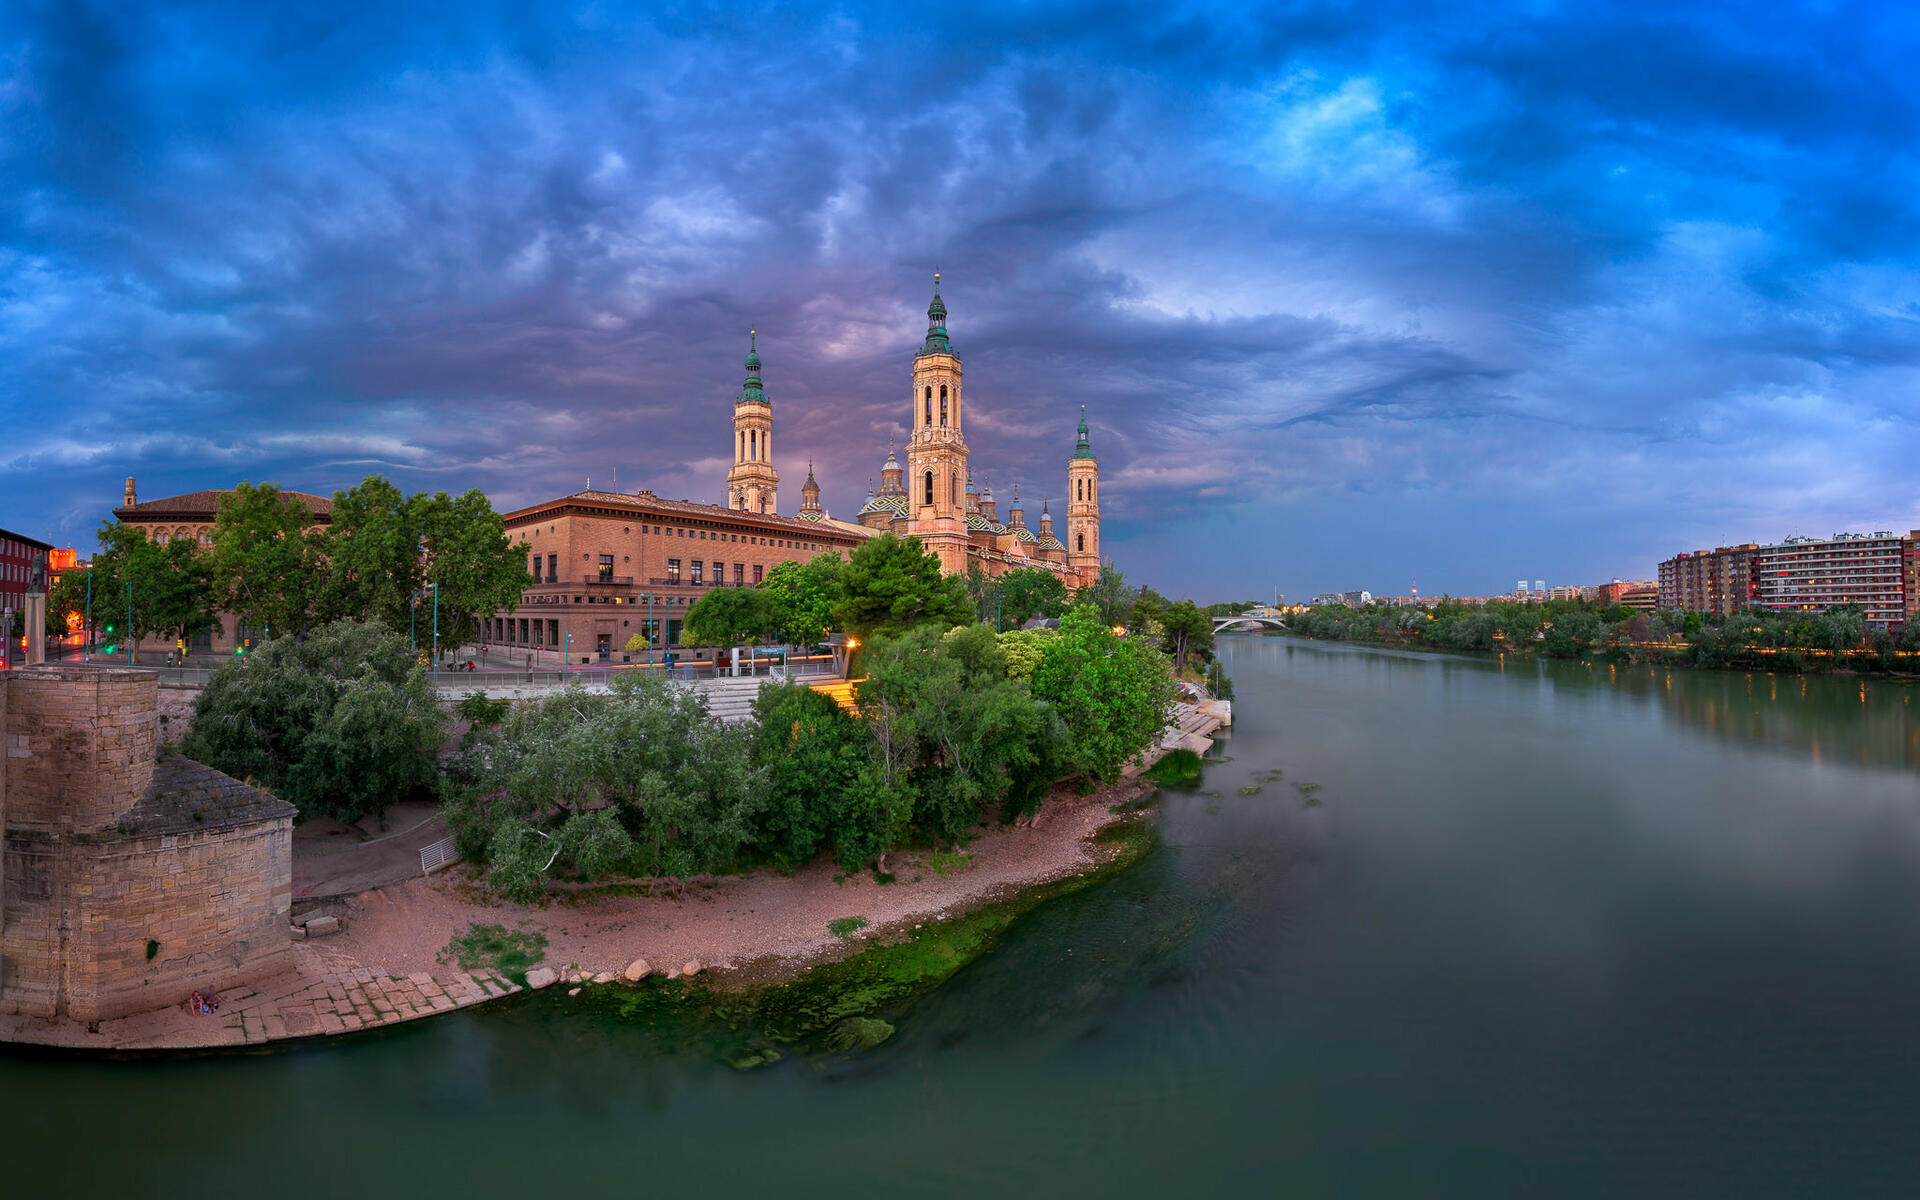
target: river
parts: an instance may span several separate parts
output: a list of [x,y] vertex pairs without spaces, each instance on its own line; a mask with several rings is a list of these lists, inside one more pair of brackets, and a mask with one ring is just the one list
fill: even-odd
[[793,1195],[1908,1196],[1920,1188],[1920,751],[1907,684],[1465,659],[1242,634],[1221,639],[1238,692],[1236,724],[1198,790],[1163,797],[1163,844],[1131,871],[1024,917],[987,956],[900,1014],[894,1039],[865,1054],[731,1070],[695,1030],[645,1029],[553,994],[328,1047],[280,1054],[137,1063],[0,1056],[0,1176],[16,1196],[464,1195],[522,1188]]

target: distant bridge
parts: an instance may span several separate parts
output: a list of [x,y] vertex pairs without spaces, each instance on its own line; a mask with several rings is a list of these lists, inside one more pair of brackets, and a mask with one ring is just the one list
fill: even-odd
[[1287,628],[1284,621],[1276,617],[1241,615],[1239,616],[1213,617],[1213,628],[1216,633],[1225,631],[1233,627],[1256,628],[1270,630],[1283,630]]

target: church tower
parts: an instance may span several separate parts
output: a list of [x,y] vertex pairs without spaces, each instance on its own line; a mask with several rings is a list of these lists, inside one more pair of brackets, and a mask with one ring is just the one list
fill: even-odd
[[727,475],[729,508],[748,512],[773,514],[777,512],[778,473],[772,465],[771,444],[771,408],[760,379],[761,361],[757,353],[757,331],[750,331],[750,351],[745,361],[746,377],[741,391],[735,400],[733,422],[733,464]]
[[802,519],[817,519],[824,514],[819,502],[820,489],[815,479],[811,459],[809,459],[807,476],[801,490],[802,502],[799,511]]
[[946,327],[947,312],[939,291],[939,276],[936,271],[934,293],[928,312],[929,325],[924,344],[914,359],[912,403],[913,417],[906,475],[908,533],[920,536],[927,550],[939,558],[943,571],[957,573],[966,571],[968,539],[964,490],[967,477],[967,448],[962,433],[961,363],[951,347]]
[[1067,562],[1069,569],[1079,575],[1082,583],[1089,583],[1098,576],[1100,567],[1098,493],[1098,465],[1090,448],[1083,404],[1078,431],[1078,443],[1068,467]]

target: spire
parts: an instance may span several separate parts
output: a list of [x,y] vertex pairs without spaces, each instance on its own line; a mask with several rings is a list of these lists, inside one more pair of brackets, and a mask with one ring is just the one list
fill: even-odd
[[1073,456],[1073,460],[1094,460],[1089,443],[1089,430],[1085,415],[1085,405],[1081,404],[1081,417],[1078,427],[1078,442]]
[[816,513],[820,511],[819,498],[819,488],[814,475],[811,457],[808,459],[808,473],[801,490],[802,498],[800,512],[804,514],[811,513]]
[[762,364],[757,352],[757,330],[750,330],[750,349],[745,361],[746,377],[741,391],[735,400],[736,405],[746,403],[769,404],[768,400],[764,392],[760,375]]
[[939,291],[939,274],[936,269],[934,280],[934,294],[928,310],[929,327],[921,354],[953,354],[946,328],[947,311]]
[[803,485],[803,491],[811,490],[817,492],[818,490],[818,485],[815,479],[812,460],[809,455],[808,464],[808,471],[806,479]]

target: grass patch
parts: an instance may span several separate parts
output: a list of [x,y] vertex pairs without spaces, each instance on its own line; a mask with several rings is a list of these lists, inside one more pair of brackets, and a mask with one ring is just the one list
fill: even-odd
[[828,923],[828,930],[834,937],[844,939],[868,925],[867,919],[860,916],[855,916],[835,919]]
[[1180,748],[1170,751],[1145,772],[1146,777],[1155,784],[1166,787],[1183,787],[1197,785],[1202,777],[1203,761],[1199,754],[1189,749]]
[[928,865],[941,879],[945,879],[951,873],[959,872],[970,866],[973,856],[970,852],[958,852],[946,853],[937,851],[929,855]]
[[150,939],[146,942],[145,953],[145,959],[150,962],[156,958],[160,948],[160,943],[156,940]]
[[542,962],[547,940],[543,934],[507,929],[501,926],[473,923],[466,932],[455,936],[435,958],[442,965],[452,963],[467,972],[491,968],[520,987],[526,987],[526,971]]

